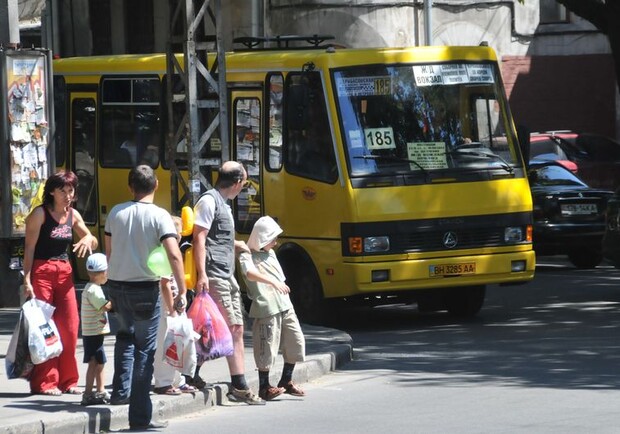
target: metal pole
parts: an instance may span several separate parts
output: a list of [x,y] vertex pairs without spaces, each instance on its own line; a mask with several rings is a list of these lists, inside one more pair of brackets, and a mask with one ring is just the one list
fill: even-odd
[[4,45],[13,44],[17,45],[20,44],[19,21],[18,0],[0,0],[0,44]]
[[432,12],[433,0],[424,0],[424,14],[425,18],[424,22],[425,28],[425,42],[427,46],[433,45],[432,36]]

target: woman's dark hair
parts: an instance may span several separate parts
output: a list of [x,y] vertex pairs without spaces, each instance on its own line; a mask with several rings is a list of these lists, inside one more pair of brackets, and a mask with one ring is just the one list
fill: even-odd
[[71,171],[60,171],[50,176],[45,183],[43,197],[43,205],[49,207],[53,207],[54,199],[52,192],[57,189],[61,189],[67,186],[72,186],[75,191],[73,201],[77,200],[77,193],[78,177]]

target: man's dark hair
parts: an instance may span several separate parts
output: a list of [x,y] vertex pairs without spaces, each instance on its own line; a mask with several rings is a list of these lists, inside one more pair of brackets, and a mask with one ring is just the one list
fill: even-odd
[[157,182],[157,178],[152,168],[147,165],[140,165],[131,169],[128,176],[128,184],[135,194],[150,194],[155,190]]
[[219,168],[218,173],[218,178],[215,186],[219,188],[225,189],[230,187],[244,180],[245,172],[244,167],[239,162],[235,165],[225,170],[223,166]]

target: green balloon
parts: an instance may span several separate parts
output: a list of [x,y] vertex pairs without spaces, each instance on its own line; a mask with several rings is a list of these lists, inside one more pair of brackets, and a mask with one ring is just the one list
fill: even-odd
[[172,272],[170,264],[165,250],[163,246],[159,246],[152,251],[149,256],[147,262],[149,269],[159,276],[169,276]]

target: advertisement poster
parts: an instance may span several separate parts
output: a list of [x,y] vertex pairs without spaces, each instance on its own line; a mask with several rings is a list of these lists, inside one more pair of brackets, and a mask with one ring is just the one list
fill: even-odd
[[23,234],[25,230],[25,219],[37,199],[37,195],[41,196],[43,185],[48,175],[47,149],[49,124],[47,101],[47,85],[46,56],[32,55],[17,54],[7,55],[4,74],[7,79],[5,92],[8,105],[8,119],[10,158],[10,170],[12,205],[12,235]]

